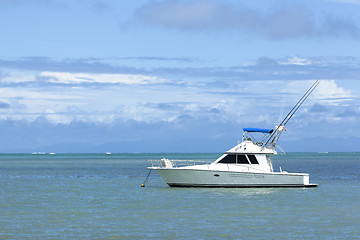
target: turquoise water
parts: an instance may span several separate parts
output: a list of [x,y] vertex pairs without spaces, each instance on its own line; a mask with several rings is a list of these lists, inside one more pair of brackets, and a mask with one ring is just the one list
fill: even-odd
[[291,154],[273,157],[274,170],[281,169],[291,172],[310,172],[310,182],[319,184],[319,188],[273,189],[221,189],[191,188],[169,188],[156,173],[152,173],[145,188],[140,187],[147,174],[148,159],[158,159],[165,157],[183,159],[214,160],[220,154],[67,154],[45,155],[17,154],[0,154],[0,239],[235,239],[360,239],[360,153],[331,153],[327,154],[307,153],[305,154]]

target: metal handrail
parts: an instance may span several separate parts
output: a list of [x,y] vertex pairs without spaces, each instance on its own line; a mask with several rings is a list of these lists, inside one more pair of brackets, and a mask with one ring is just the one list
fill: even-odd
[[[173,164],[172,167],[173,168],[177,168],[187,166],[204,165],[208,165],[213,162],[209,161],[193,160],[172,160],[166,159],[168,160]],[[162,165],[162,161],[160,160],[146,160],[150,162],[151,162],[151,167],[166,168]],[[249,166],[243,166],[235,164],[237,165],[235,166],[241,166],[241,167],[250,171],[250,169],[254,170],[257,172],[266,172],[265,170],[259,169],[255,167]],[[230,170],[230,166],[234,165],[232,164],[226,164],[228,169],[229,170]],[[177,163],[182,163],[180,162],[185,163],[181,165]],[[200,163],[201,164],[196,164],[196,163]]]
[[[173,164],[173,168],[176,168],[185,166],[189,166],[202,165],[209,164],[212,162],[210,161],[192,160],[174,160],[166,159],[169,161]],[[155,160],[146,160],[150,162],[152,167],[158,167],[163,168],[162,164],[162,160],[158,160],[159,159]]]

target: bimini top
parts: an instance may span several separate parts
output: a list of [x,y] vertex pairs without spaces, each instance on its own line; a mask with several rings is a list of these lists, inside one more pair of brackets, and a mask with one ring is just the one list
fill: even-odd
[[273,131],[273,129],[269,129],[255,128],[243,128],[243,131],[246,132],[257,132],[268,133],[272,133]]

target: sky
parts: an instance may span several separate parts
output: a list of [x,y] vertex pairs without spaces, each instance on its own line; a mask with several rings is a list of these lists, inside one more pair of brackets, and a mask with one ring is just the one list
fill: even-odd
[[316,152],[360,151],[360,43],[360,0],[262,0],[246,1],[224,0],[139,0],[135,1],[99,0],[0,0],[0,152],[216,152],[227,151],[241,139],[243,127],[273,128],[275,123],[281,121],[316,79],[322,82],[287,125],[278,144],[287,152],[301,151]]

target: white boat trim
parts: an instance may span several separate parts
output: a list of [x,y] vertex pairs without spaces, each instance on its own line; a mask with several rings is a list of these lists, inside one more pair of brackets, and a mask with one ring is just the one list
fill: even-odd
[[217,185],[213,184],[212,185],[208,184],[183,184],[177,183],[171,184],[173,183],[169,183],[167,184],[171,187],[191,187],[210,188],[310,188],[317,187],[317,184],[308,184],[304,185],[300,184],[291,184],[293,185],[287,184],[279,184],[275,185],[265,184],[254,184],[250,185],[242,184],[235,185],[237,184],[232,185],[220,184]]
[[246,172],[219,170],[196,169],[184,168],[182,167],[176,168],[149,167],[149,169],[156,170],[159,174],[166,182],[171,187],[219,187],[234,188],[273,187],[305,187],[303,188],[317,187],[317,184],[309,184],[309,174],[305,173],[272,172],[267,173],[263,172]]

